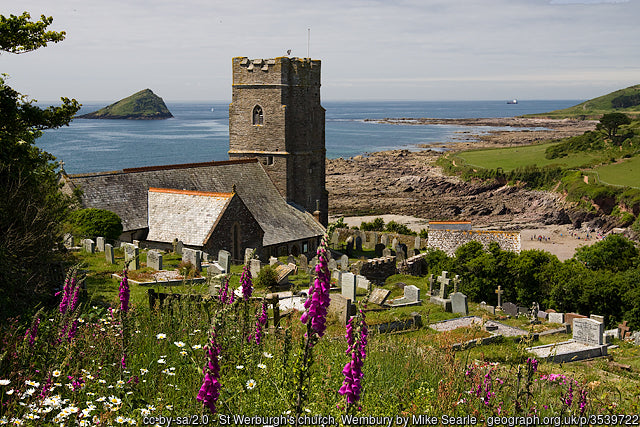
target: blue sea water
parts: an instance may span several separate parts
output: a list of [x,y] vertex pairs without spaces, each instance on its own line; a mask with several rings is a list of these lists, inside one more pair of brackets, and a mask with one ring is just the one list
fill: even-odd
[[[228,103],[214,102],[210,103],[166,103],[175,118],[164,120],[141,121],[119,120],[96,120],[76,119],[67,127],[46,131],[36,144],[63,161],[68,174],[116,170],[131,167],[199,162],[228,159]],[[510,106],[504,101],[362,101],[358,102],[326,101],[322,103],[326,111],[325,138],[328,158],[349,157],[365,153],[399,148],[416,149],[423,144],[440,144],[456,140],[464,130],[479,133],[494,128],[445,125],[397,125],[365,122],[365,119],[400,118],[471,118],[510,117],[531,113],[540,113],[577,105],[581,100],[526,100]],[[79,114],[95,111],[107,104],[84,104]]]

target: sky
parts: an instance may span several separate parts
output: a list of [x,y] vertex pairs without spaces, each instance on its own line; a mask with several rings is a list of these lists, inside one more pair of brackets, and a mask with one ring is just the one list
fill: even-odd
[[167,102],[231,100],[231,62],[233,57],[270,58],[285,56],[290,48],[293,57],[311,57],[322,61],[322,100],[426,100],[590,99],[640,82],[640,24],[640,0],[216,0],[20,0],[2,0],[1,15],[20,14],[27,10],[35,20],[42,14],[55,18],[50,29],[67,32],[65,41],[21,55],[0,52],[0,72],[9,74],[7,84],[33,99],[50,102],[65,96],[82,102],[115,101],[148,87]]

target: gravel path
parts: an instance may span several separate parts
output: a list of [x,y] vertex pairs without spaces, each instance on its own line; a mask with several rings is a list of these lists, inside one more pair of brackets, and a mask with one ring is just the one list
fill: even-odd
[[[482,318],[475,316],[458,318],[432,324],[428,326],[437,331],[441,332],[454,330],[458,328],[473,326],[474,324],[478,325],[482,324]],[[491,331],[491,333],[506,336],[517,336],[526,335],[528,332],[518,328],[506,325],[496,321],[488,320],[485,325],[495,325],[499,329]]]

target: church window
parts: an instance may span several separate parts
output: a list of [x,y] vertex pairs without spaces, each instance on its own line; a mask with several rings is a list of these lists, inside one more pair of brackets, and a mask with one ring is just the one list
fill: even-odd
[[256,105],[253,110],[252,119],[254,127],[255,126],[259,126],[263,125],[264,117],[263,111],[261,106],[257,105]]
[[266,156],[265,158],[264,156],[263,163],[265,165],[273,165],[274,163],[274,157],[272,156]]

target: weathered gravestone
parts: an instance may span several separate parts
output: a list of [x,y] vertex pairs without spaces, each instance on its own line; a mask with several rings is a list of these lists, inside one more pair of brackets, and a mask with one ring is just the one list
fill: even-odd
[[115,264],[115,259],[113,246],[110,244],[106,243],[104,249],[106,262],[111,264]]
[[346,272],[342,274],[341,283],[341,295],[346,298],[351,300],[352,302],[356,302],[356,279],[354,274]]
[[587,316],[582,315],[575,313],[565,313],[565,318],[564,316],[565,323],[568,323],[573,329],[573,323],[575,319],[582,318],[587,318]]
[[420,250],[422,247],[421,240],[420,236],[416,236],[414,240],[414,249],[416,249]]
[[104,252],[105,244],[105,238],[103,237],[97,237],[96,240],[96,251],[99,252]]
[[289,282],[289,276],[293,273],[295,269],[295,265],[293,266],[286,264],[280,264],[275,267],[275,271],[277,275],[277,281],[278,285],[283,285]]
[[341,284],[342,276],[343,273],[339,270],[332,270],[331,275],[331,279],[334,280],[337,285]]
[[184,243],[180,240],[179,239],[176,243],[175,248],[175,253],[179,255],[183,255]]
[[188,248],[183,248],[182,259],[183,262],[190,262],[194,267],[197,271],[201,271],[201,251],[196,250]]
[[225,250],[220,250],[218,253],[218,257],[217,261],[220,266],[224,269],[225,273],[229,273],[231,268],[231,253]]
[[507,302],[503,304],[502,308],[505,314],[515,318],[518,314],[518,309],[517,305],[510,302]]
[[340,259],[340,269],[343,271],[347,271],[349,267],[349,259],[347,255],[342,255]]
[[488,312],[491,314],[495,315],[495,307],[490,305],[487,305],[486,302],[482,301],[480,304],[480,309]]
[[548,322],[552,323],[563,324],[564,322],[564,313],[560,313],[554,312],[556,313],[548,313]]
[[585,344],[598,346],[603,344],[604,324],[595,320],[587,318],[573,318],[573,338],[574,340]]
[[89,239],[85,239],[83,242],[83,248],[86,252],[90,253],[94,253],[95,251],[95,243],[93,240]]
[[544,311],[538,311],[537,315],[538,319],[545,320],[549,319],[548,318],[549,313],[547,313]]
[[353,236],[349,236],[346,240],[346,254],[348,255],[352,255],[354,250],[354,240]]
[[306,255],[302,254],[299,257],[299,261],[300,269],[305,273],[309,272],[308,271],[308,261]]
[[376,244],[378,240],[378,233],[376,232],[367,232],[366,235],[366,248],[369,249],[374,249]]
[[385,247],[383,250],[383,257],[390,257],[392,256],[392,252],[391,249]]
[[149,250],[147,253],[147,267],[153,268],[155,270],[162,270],[163,268],[163,255],[158,252],[153,250]]
[[270,266],[273,266],[278,263],[278,259],[275,257],[271,256],[269,259],[269,262]]
[[128,263],[130,270],[136,270],[140,268],[139,259],[139,249],[131,244],[128,243],[124,245],[125,263]]
[[356,278],[356,287],[359,288],[364,289],[368,291],[370,286],[370,282],[365,276],[357,275]]
[[249,265],[251,259],[253,258],[255,249],[253,248],[246,248],[245,250],[244,259],[244,263],[245,265]]
[[381,288],[375,288],[371,293],[369,300],[371,302],[378,305],[383,305],[386,300],[390,294],[391,292],[388,290]]
[[379,243],[375,245],[374,252],[375,257],[381,257],[383,256],[383,252],[385,248],[385,245],[381,243]]
[[338,247],[339,243],[339,234],[337,230],[334,230],[332,233],[330,240],[330,242],[331,246],[335,249]]
[[328,313],[336,314],[339,318],[339,320],[343,325],[346,324],[349,319],[356,314],[356,307],[353,301],[348,298],[346,298],[340,294],[332,293],[330,296],[330,304],[327,310]]
[[250,271],[253,278],[257,277],[261,269],[261,263],[259,259],[251,259],[250,262]]
[[429,297],[433,296],[433,291],[435,279],[433,274],[431,274],[428,276],[429,288],[428,293]]
[[391,246],[393,249],[397,251],[397,249],[396,249],[398,245],[398,240],[395,236],[392,241]]
[[287,264],[296,264],[296,261],[294,256],[293,255],[289,255],[287,259]]
[[454,313],[461,313],[467,316],[468,312],[467,296],[459,292],[455,292],[450,295],[452,311]]
[[359,235],[358,234],[355,238],[355,250],[358,251],[362,251],[362,237]]
[[406,298],[408,302],[415,302],[420,301],[420,294],[421,292],[419,288],[413,285],[409,285],[404,287],[404,298]]
[[626,320],[617,326],[620,331],[620,339],[626,339],[630,337],[630,328],[627,324]]
[[397,245],[395,248],[396,254],[396,262],[399,263],[403,263],[406,259],[406,254],[401,245]]
[[591,313],[590,318],[597,321],[601,323],[604,323],[604,316],[592,314]]
[[328,267],[329,271],[332,271],[337,269],[337,263],[334,259],[330,259],[328,263]]
[[389,235],[387,234],[382,234],[380,238],[380,243],[384,245],[385,247],[388,246],[389,242]]

